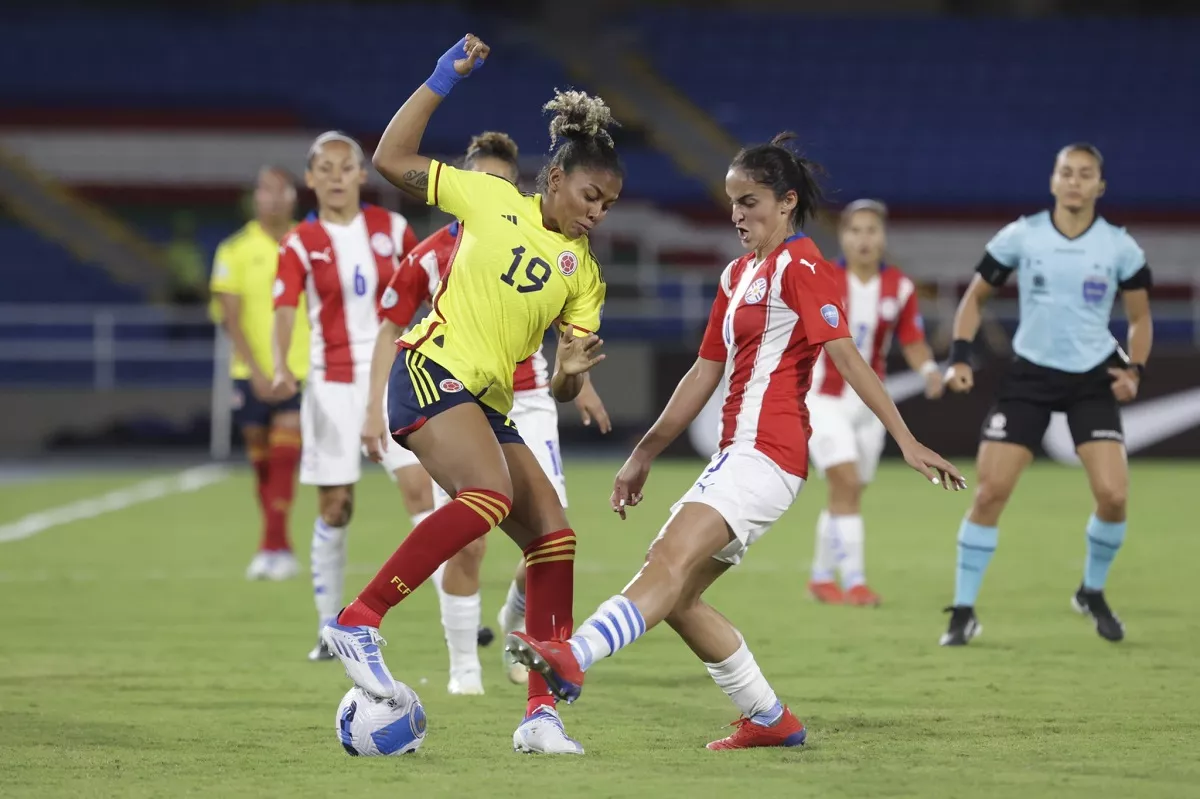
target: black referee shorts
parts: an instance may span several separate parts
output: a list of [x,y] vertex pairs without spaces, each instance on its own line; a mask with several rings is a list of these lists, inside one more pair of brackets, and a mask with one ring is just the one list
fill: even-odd
[[1021,445],[1034,452],[1038,451],[1053,412],[1065,412],[1075,446],[1098,440],[1123,442],[1123,431],[1118,403],[1111,390],[1112,378],[1107,372],[1108,368],[1123,365],[1114,353],[1113,357],[1086,373],[1071,373],[1041,366],[1019,357],[1012,361],[999,389],[996,402],[985,419],[981,431],[981,441],[995,441]]

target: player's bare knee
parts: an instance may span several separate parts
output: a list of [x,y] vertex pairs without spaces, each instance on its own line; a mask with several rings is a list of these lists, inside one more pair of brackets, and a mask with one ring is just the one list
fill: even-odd
[[971,513],[971,519],[977,523],[991,525],[995,524],[1008,501],[1013,490],[1013,486],[1003,481],[994,480],[981,477],[977,485],[974,501]]
[[486,551],[486,537],[480,537],[465,546],[456,556],[461,564],[464,570],[474,574],[478,574]]
[[849,515],[858,514],[862,491],[862,486],[857,467],[855,463],[842,463],[826,469],[826,478],[829,488],[829,511],[836,515]]
[[1096,515],[1104,521],[1122,521],[1126,517],[1127,487],[1123,482],[1113,481],[1096,486],[1094,492],[1096,504]]
[[647,552],[643,571],[653,570],[657,578],[678,588],[682,592],[687,575],[687,564],[685,563],[688,553],[670,538],[660,537],[654,541]]
[[344,527],[349,524],[353,515],[353,492],[345,488],[322,491],[320,497],[320,515],[325,524],[332,527]]

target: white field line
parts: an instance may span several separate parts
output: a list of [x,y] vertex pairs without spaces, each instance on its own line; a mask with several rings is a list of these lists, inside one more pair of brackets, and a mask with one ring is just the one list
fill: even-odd
[[228,475],[228,468],[218,465],[205,465],[188,469],[172,476],[147,480],[94,497],[75,501],[64,505],[33,513],[13,522],[0,525],[0,544],[29,538],[50,529],[76,521],[91,519],[112,512],[179,493],[192,492],[225,479]]

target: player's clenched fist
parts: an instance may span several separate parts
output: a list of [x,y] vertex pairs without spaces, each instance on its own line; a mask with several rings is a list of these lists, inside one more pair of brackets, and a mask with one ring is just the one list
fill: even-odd
[[463,41],[463,51],[466,55],[457,59],[453,62],[454,69],[459,75],[466,76],[484,62],[490,53],[490,47],[475,35],[468,33]]
[[974,384],[973,375],[973,369],[968,364],[962,363],[955,363],[947,370],[945,378],[947,387],[952,391],[958,393],[964,393],[968,392],[972,389]]
[[453,45],[438,59],[434,72],[426,82],[426,86],[437,95],[445,97],[459,81],[484,65],[490,52],[490,47],[477,37],[469,33]]

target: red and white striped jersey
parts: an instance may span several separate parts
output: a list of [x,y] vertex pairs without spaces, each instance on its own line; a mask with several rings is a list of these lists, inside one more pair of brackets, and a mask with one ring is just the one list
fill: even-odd
[[348,225],[325,222],[311,216],[291,231],[280,248],[275,289],[275,307],[295,307],[302,292],[306,293],[311,330],[311,365],[314,370],[323,370],[327,382],[355,382],[356,376],[362,378],[369,367],[379,323],[376,306],[382,293],[396,271],[398,260],[416,245],[416,236],[404,216],[376,206],[366,205]]
[[[842,300],[849,316],[849,326],[858,351],[883,380],[886,375],[885,359],[893,337],[903,345],[924,341],[924,328],[914,283],[896,267],[884,265],[876,276],[864,283],[844,267],[838,270]],[[819,394],[841,396],[853,392],[824,352],[814,370],[813,385]]]
[[[459,222],[455,221],[432,234],[411,249],[402,261],[380,298],[378,313],[404,330],[411,325],[417,310],[424,304],[430,304],[439,283],[449,269],[458,243]],[[539,347],[533,355],[515,366],[513,392],[543,390],[549,385],[549,371],[543,348]]]
[[842,306],[840,277],[836,267],[825,261],[811,239],[797,233],[760,262],[756,262],[752,253],[734,261],[724,270],[699,353],[703,359],[725,362],[725,399],[722,407],[720,449],[736,444],[750,444],[771,458],[782,470],[805,479],[809,463],[807,445],[811,432],[805,398],[810,386],[811,372],[824,342],[850,336]]

